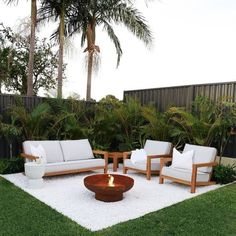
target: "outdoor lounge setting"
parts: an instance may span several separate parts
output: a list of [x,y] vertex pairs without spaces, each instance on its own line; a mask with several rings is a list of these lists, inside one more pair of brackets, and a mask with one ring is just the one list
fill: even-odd
[[16,0],[0,0],[0,236],[236,236],[236,71],[236,0],[164,0],[160,1],[142,0],[73,0],[67,1],[43,0],[20,1]]

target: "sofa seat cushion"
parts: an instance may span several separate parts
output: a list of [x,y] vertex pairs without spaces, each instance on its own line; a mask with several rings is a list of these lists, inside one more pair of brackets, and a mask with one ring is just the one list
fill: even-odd
[[88,139],[82,139],[80,140],[70,140],[60,141],[61,148],[64,155],[64,159],[66,162],[69,161],[81,160],[94,158],[93,152],[89,142]]
[[[161,175],[172,177],[174,178],[183,180],[191,182],[192,175],[192,171],[188,169],[183,169],[171,167],[166,167],[166,166],[162,168]],[[209,180],[209,175],[210,174],[199,171],[197,173],[197,182],[208,182]]]
[[95,167],[104,167],[105,169],[105,160],[103,159],[88,159],[86,160],[82,160],[66,162],[52,163],[47,163],[45,167],[45,173],[59,172],[64,171],[76,170],[83,169],[87,169]]
[[[147,170],[147,162],[139,162],[134,164],[130,159],[125,159],[124,164],[124,166],[129,168],[133,168],[145,171]],[[154,171],[160,170],[160,160],[159,158],[157,159],[152,159],[151,162],[151,170]]]
[[53,140],[49,140],[45,141],[27,141],[23,142],[24,153],[31,155],[33,155],[31,151],[31,146],[37,147],[40,145],[42,146],[46,154],[46,162],[48,163],[52,163],[63,162],[64,160],[63,155],[59,141]]

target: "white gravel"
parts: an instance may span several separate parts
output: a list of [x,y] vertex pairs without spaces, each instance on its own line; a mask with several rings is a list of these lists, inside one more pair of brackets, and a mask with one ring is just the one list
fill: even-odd
[[3,177],[33,196],[79,224],[93,231],[100,230],[115,224],[140,217],[150,212],[156,211],[166,207],[209,191],[219,188],[219,185],[206,186],[197,188],[196,194],[189,193],[190,187],[165,181],[165,184],[161,185],[158,182],[158,177],[154,175],[150,181],[146,180],[145,175],[132,172],[128,172],[128,175],[134,179],[134,187],[124,194],[124,199],[118,202],[108,203],[97,201],[94,197],[94,193],[89,191],[83,184],[83,179],[88,175],[96,173],[92,172],[90,173],[84,173],[80,174],[55,177],[50,177],[44,178],[44,187],[40,189],[31,189],[27,188],[27,177],[22,173],[3,175]]

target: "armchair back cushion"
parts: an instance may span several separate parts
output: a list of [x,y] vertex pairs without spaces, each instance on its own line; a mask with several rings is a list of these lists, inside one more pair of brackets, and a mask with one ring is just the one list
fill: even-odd
[[[194,150],[193,163],[195,164],[199,163],[203,163],[214,162],[217,152],[216,148],[212,147],[201,146],[188,144],[185,144],[185,146],[183,152],[184,153],[191,150]],[[198,170],[206,173],[210,173],[212,169],[212,167],[200,167],[202,168],[198,168]]]
[[48,163],[63,162],[64,160],[63,155],[59,141],[55,141],[51,140],[49,141],[27,141],[23,142],[24,153],[31,155],[33,155],[32,151],[31,150],[31,146],[37,147],[41,144],[46,154],[46,162]]
[[94,158],[94,157],[91,146],[88,140],[89,139],[82,139],[80,140],[72,140],[60,141],[61,146],[63,154],[64,154],[64,160],[67,161],[83,160],[88,159]]
[[166,154],[170,154],[171,150],[171,145],[172,147],[171,143],[162,141],[148,140],[147,139],[144,147],[145,152],[146,150],[147,155],[157,155]]

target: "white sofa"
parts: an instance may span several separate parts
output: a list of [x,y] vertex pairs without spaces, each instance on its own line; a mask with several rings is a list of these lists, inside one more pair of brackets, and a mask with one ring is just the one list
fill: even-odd
[[[95,170],[99,169],[103,169],[105,174],[107,171],[107,167],[108,153],[104,151],[98,151],[92,150],[88,139],[83,139],[79,140],[71,140],[59,141],[55,140],[51,141],[27,141],[23,142],[23,153],[20,155],[27,160],[25,161],[33,161],[40,157],[32,155],[32,145],[35,149],[40,145],[44,150],[46,162],[45,165],[45,172],[44,176],[49,176],[80,172]],[[94,154],[99,154],[105,157],[102,159],[94,157]]]

